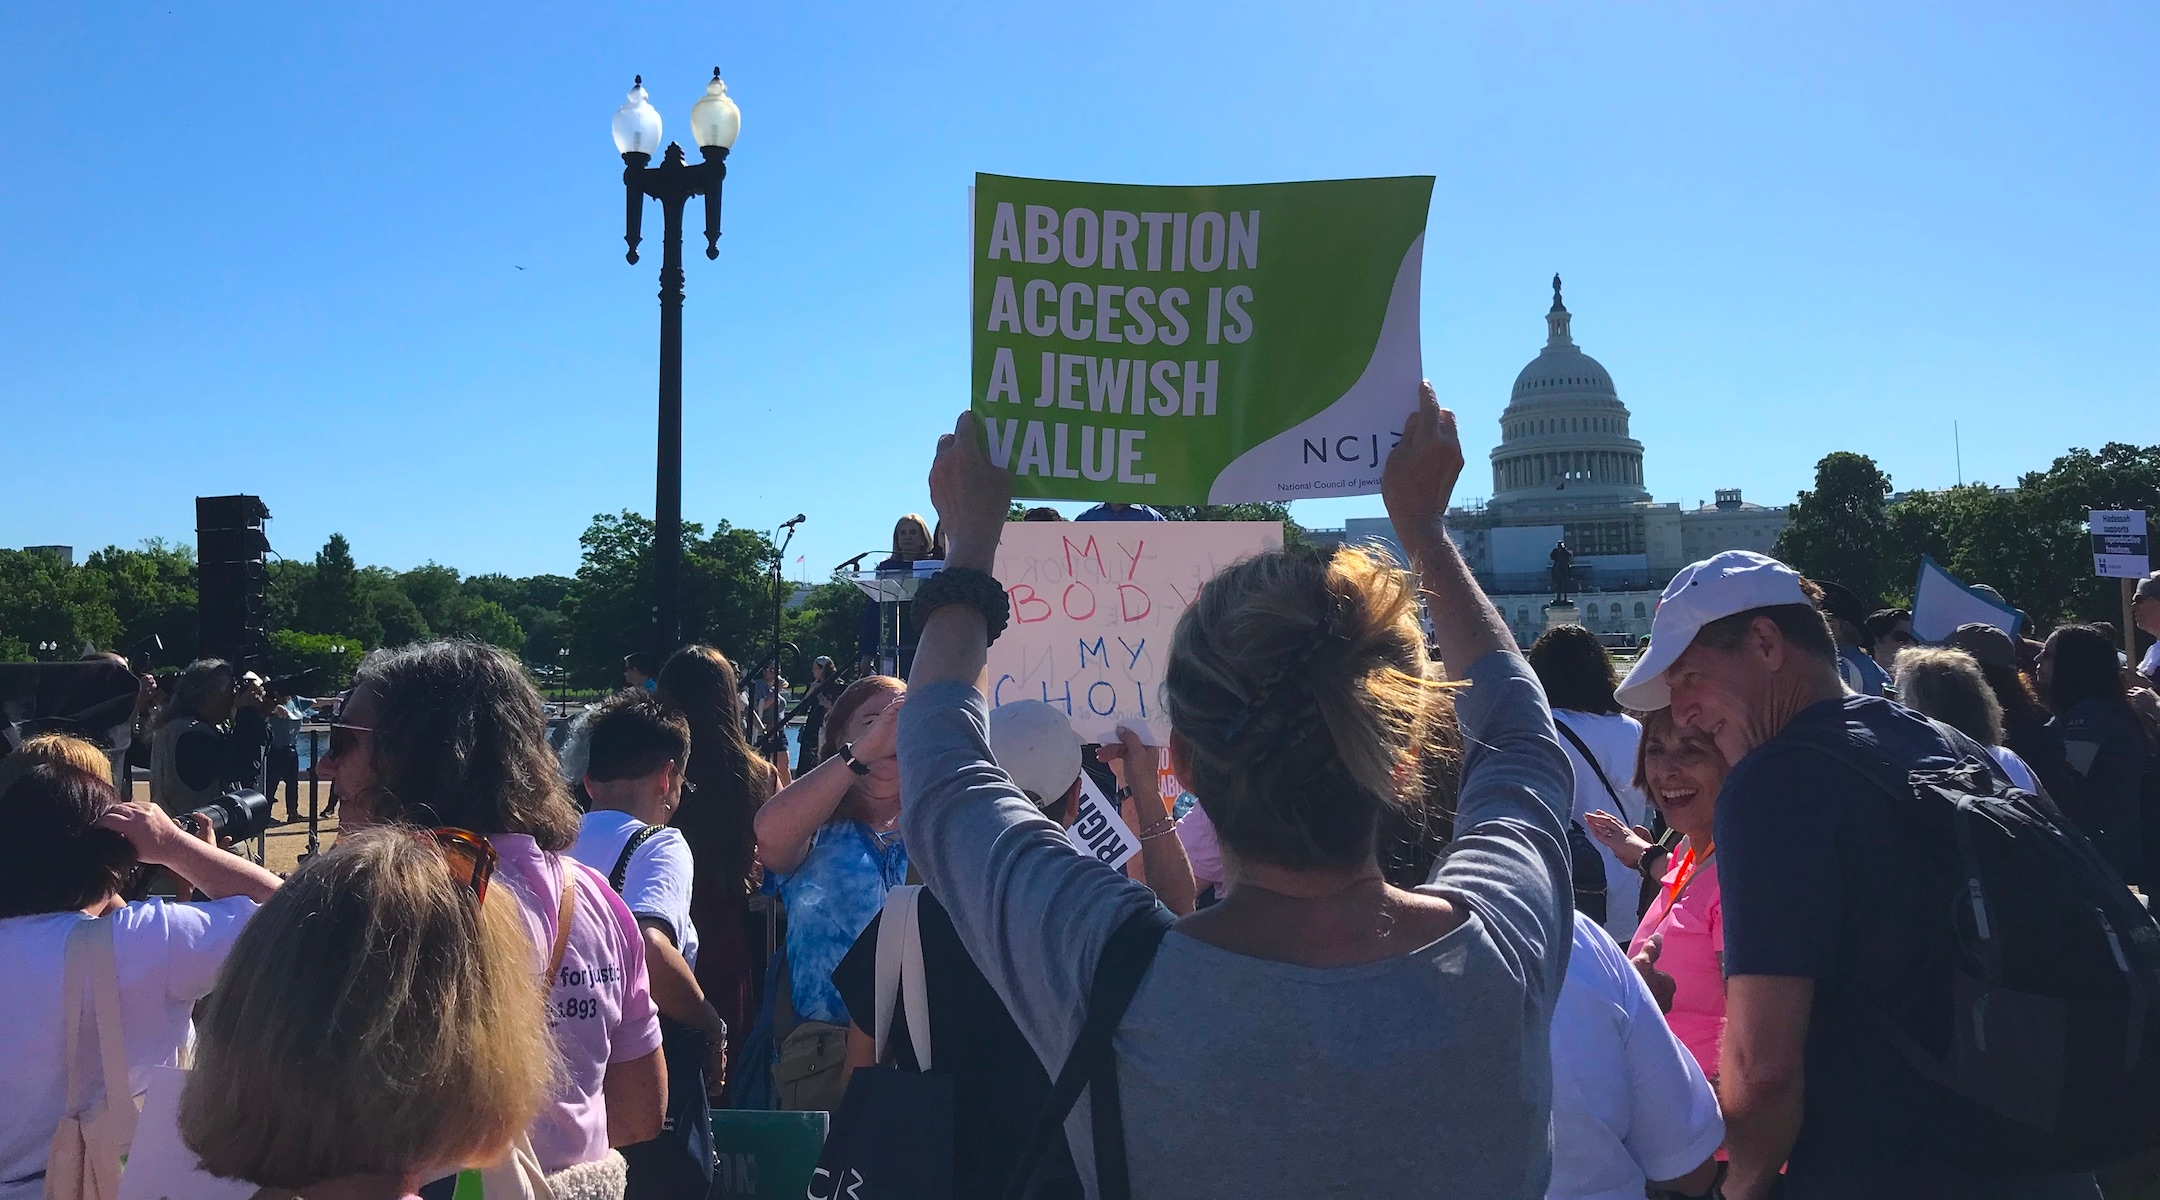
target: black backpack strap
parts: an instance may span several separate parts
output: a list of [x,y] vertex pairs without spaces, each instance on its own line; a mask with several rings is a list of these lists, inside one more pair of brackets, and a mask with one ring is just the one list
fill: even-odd
[[1589,765],[1615,805],[1623,822],[1632,826],[1633,822],[1617,792],[1588,746],[1578,734],[1555,716],[1553,722],[1555,729],[1567,739]]
[[1036,1175],[1083,1089],[1089,1091],[1099,1200],[1129,1200],[1131,1192],[1112,1038],[1175,918],[1158,903],[1131,916],[1110,935],[1097,962],[1084,1022],[1034,1127],[1004,1193],[1007,1200],[1025,1200],[1033,1191]]
[[657,825],[641,825],[627,840],[608,878],[612,889],[621,895],[626,884],[627,872],[632,857],[638,848],[662,828]]

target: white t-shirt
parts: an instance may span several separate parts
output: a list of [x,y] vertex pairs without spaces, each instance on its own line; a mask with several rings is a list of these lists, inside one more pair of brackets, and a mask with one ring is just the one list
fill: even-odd
[[1641,1200],[1647,1181],[1676,1179],[1704,1163],[1722,1143],[1725,1130],[1713,1091],[1692,1055],[1671,1032],[1648,989],[1619,946],[1592,921],[1577,914],[1566,977],[1553,1014],[1551,1041],[1553,1076],[1553,1167],[1546,1200]]
[[[1626,714],[1594,715],[1575,710],[1554,709],[1553,718],[1575,732],[1590,749],[1616,791],[1624,813],[1617,811],[1613,797],[1565,735],[1558,735],[1575,775],[1571,817],[1589,827],[1585,817],[1598,809],[1623,818],[1630,825],[1648,825],[1652,814],[1646,798],[1632,783],[1641,732],[1640,723]],[[1606,931],[1623,944],[1632,937],[1639,922],[1638,904],[1641,876],[1593,838],[1606,867]]]
[[2037,793],[2039,788],[2035,775],[2022,758],[2006,747],[1990,746],[1986,750],[2009,777],[2014,785],[2026,791]]
[[[65,945],[69,931],[86,918],[75,911],[0,919],[0,962],[8,965],[7,1021],[0,1023],[0,1156],[0,1200],[40,1200],[49,1146],[66,1103],[64,980]],[[156,1066],[179,1065],[192,1044],[191,1007],[211,990],[223,961],[257,904],[243,896],[202,903],[172,903],[155,899],[125,905],[111,915],[124,1044],[133,1087],[139,1096]],[[104,1095],[102,1060],[94,1037],[94,1008],[85,996],[80,1066],[93,1107]]]
[[2148,649],[2140,663],[2138,670],[2148,680],[2160,684],[2160,640],[2156,640]]
[[[690,914],[694,862],[685,839],[677,829],[663,826],[639,846],[627,865],[622,896],[633,915],[663,920],[673,933],[677,949],[693,970],[696,966],[699,941]],[[579,838],[569,854],[604,877],[610,877],[626,841],[643,824],[626,812],[598,808],[583,817]]]

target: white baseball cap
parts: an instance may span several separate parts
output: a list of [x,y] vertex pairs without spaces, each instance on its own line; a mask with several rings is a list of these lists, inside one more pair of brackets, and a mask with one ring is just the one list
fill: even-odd
[[1671,701],[1665,673],[1692,642],[1702,626],[1722,618],[1761,607],[1796,604],[1813,606],[1802,587],[1799,573],[1773,558],[1747,551],[1733,549],[1684,568],[1665,588],[1653,619],[1649,646],[1616,691],[1616,698],[1625,707],[1639,712],[1667,708]]
[[996,707],[989,715],[988,738],[993,759],[1006,771],[1016,785],[1042,805],[1054,804],[1063,798],[1081,772],[1082,741],[1064,712],[1041,700],[1022,700]]

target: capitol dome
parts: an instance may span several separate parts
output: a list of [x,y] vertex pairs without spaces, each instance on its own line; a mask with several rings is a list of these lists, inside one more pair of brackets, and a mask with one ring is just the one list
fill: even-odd
[[1642,444],[1629,436],[1629,412],[1619,399],[1609,372],[1571,341],[1571,315],[1561,300],[1561,279],[1555,275],[1553,304],[1547,314],[1548,340],[1544,350],[1518,373],[1508,405],[1501,418],[1503,440],[1490,454],[1494,478],[1491,505],[1502,506],[1597,500],[1648,500],[1642,477]]

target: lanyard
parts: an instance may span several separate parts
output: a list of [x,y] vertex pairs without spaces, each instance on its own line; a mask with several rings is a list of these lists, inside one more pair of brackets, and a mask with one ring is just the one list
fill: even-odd
[[1714,855],[1714,842],[1706,850],[1698,863],[1695,849],[1692,844],[1682,858],[1675,874],[1673,883],[1666,890],[1664,908],[1667,915],[1701,866],[1708,863]]

